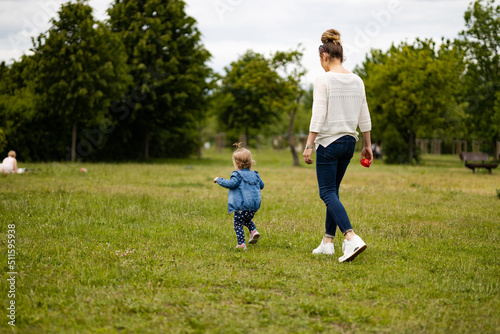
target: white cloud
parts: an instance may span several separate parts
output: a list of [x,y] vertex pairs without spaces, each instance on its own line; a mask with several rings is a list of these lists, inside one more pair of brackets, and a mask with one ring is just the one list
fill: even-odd
[[441,37],[454,38],[463,27],[463,15],[469,4],[469,0],[422,1],[412,0],[355,0],[347,2],[320,0],[273,1],[255,0],[187,0],[187,13],[197,19],[204,43],[213,56],[212,65],[219,72],[248,48],[268,54],[272,51],[293,49],[300,43],[306,48],[302,64],[309,70],[305,80],[312,83],[322,70],[319,65],[317,50],[322,32],[330,28],[336,28],[342,33],[347,59],[344,65],[351,70],[362,62],[371,48],[386,49],[393,43],[398,44],[402,41],[413,41],[416,37],[429,38],[439,41]]
[[[322,32],[330,28],[337,28],[342,34],[347,56],[345,67],[351,70],[362,61],[371,48],[386,49],[393,43],[398,44],[403,40],[413,41],[416,37],[429,38],[439,41],[442,37],[455,38],[464,27],[463,15],[471,0],[358,0],[344,1],[322,0],[277,0],[273,1],[255,0],[186,0],[186,12],[197,20],[199,29],[203,36],[203,42],[213,56],[211,64],[216,71],[220,72],[248,49],[268,55],[273,51],[295,49],[300,42],[305,49],[303,64],[309,71],[305,81],[312,82],[322,70],[318,62],[317,50]],[[48,18],[56,16],[56,12],[63,0],[9,0],[0,2],[0,60],[18,59],[23,53],[28,53],[32,45],[29,38],[49,29]],[[102,21],[107,18],[106,11],[112,2],[111,0],[90,0],[89,4],[94,8],[94,16]]]

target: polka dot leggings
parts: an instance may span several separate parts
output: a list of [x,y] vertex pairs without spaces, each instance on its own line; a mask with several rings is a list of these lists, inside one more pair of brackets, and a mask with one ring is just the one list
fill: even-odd
[[246,226],[251,234],[255,229],[256,231],[256,227],[252,220],[255,214],[255,211],[247,210],[249,211],[236,211],[234,214],[234,228],[237,237],[238,245],[245,244],[245,238],[243,226]]

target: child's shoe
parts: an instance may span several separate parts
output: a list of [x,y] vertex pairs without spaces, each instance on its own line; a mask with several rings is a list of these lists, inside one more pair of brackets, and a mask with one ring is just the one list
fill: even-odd
[[258,240],[260,236],[259,232],[256,230],[255,230],[251,233],[249,241],[249,244],[253,244],[257,243]]
[[349,262],[353,260],[361,253],[367,248],[367,246],[361,238],[357,235],[356,235],[349,240],[344,240],[342,247],[344,255],[343,256],[339,258],[339,262]]
[[322,239],[322,241],[321,244],[315,249],[311,252],[314,254],[324,254],[333,255],[334,253],[334,248],[333,243],[324,243]]
[[237,249],[246,250],[247,249],[245,244],[240,244],[236,246]]

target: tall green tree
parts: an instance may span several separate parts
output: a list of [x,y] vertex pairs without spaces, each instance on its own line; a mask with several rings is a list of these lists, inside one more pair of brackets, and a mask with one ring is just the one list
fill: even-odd
[[[123,115],[121,111],[126,110],[125,117],[119,121],[121,141],[128,152],[141,151],[144,158],[149,159],[151,155],[160,156],[184,156],[193,152],[197,146],[199,119],[205,117],[205,101],[209,88],[210,68],[205,64],[211,56],[201,43],[201,35],[196,26],[196,21],[185,13],[185,2],[178,0],[115,0],[108,12],[110,16],[110,27],[124,42],[128,59],[128,64],[134,81],[129,88],[132,98],[116,106],[112,111]],[[135,143],[141,143],[142,148],[137,147]]]
[[[37,91],[40,95],[46,113],[54,113],[60,119],[65,120],[64,126],[71,129],[71,161],[77,159],[77,151],[78,128],[82,126],[87,127],[96,126],[100,120],[106,116],[110,102],[123,94],[130,80],[126,63],[126,54],[122,43],[118,35],[113,34],[104,24],[95,20],[92,15],[92,8],[83,0],[64,4],[58,13],[58,18],[51,20],[52,26],[47,33],[40,35],[34,42],[34,59],[37,65]],[[84,147],[78,153],[80,157],[88,154],[92,147]]]
[[8,145],[7,150],[15,150],[20,161],[58,159],[58,152],[64,152],[64,143],[60,137],[60,131],[62,124],[56,119],[42,112],[40,108],[41,102],[39,95],[35,93],[36,65],[32,57],[26,55],[9,66],[0,63],[0,128],[3,128]]
[[477,0],[470,5],[465,14],[466,29],[460,33],[462,38],[457,42],[465,49],[467,66],[466,79],[466,85],[467,89],[465,101],[469,103],[468,111],[471,116],[471,126],[477,138],[488,138],[492,144],[495,157],[500,153],[496,151],[496,142],[500,140],[500,5],[495,5],[495,0]]
[[386,52],[374,49],[362,65],[355,70],[364,80],[374,126],[375,137],[382,133],[382,140],[386,158],[391,162],[413,163],[418,162],[418,152],[416,148],[416,138],[419,133],[442,126],[446,119],[457,104],[456,98],[461,82],[461,74],[463,70],[462,53],[448,41],[442,43],[439,47],[431,40],[417,40],[414,44],[402,43],[398,46],[393,46]]
[[3,152],[7,145],[7,141],[4,130],[1,127],[0,130],[0,152]]
[[288,125],[287,132],[290,151],[291,152],[294,166],[299,166],[299,158],[296,149],[294,125],[296,117],[300,109],[300,101],[306,92],[301,85],[301,81],[306,72],[305,68],[302,66],[301,62],[303,54],[300,50],[285,52],[277,51],[271,60],[272,68],[280,74],[281,80],[281,89],[279,89],[279,95],[275,97],[282,100],[283,107],[282,107],[288,119]]
[[219,111],[219,119],[225,128],[240,131],[245,135],[246,143],[249,142],[251,134],[255,135],[263,127],[281,119],[283,111],[282,96],[290,93],[283,91],[284,86],[283,81],[270,60],[260,54],[249,50],[236,61],[231,63],[229,67],[225,68],[225,74],[219,83],[217,94],[217,107]]

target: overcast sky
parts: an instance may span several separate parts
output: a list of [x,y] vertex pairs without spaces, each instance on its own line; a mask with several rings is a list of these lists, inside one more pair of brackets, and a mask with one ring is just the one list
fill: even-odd
[[[322,33],[329,28],[335,28],[341,32],[346,60],[344,64],[347,69],[353,70],[355,66],[361,63],[371,48],[387,50],[392,43],[398,44],[402,41],[413,41],[416,37],[429,38],[440,41],[442,36],[453,40],[464,27],[463,16],[472,0],[352,0],[348,1],[326,0],[187,0],[186,13],[195,18],[203,37],[203,42],[212,55],[211,66],[218,72],[222,73],[224,68],[250,48],[267,56],[278,50],[291,50],[301,44],[304,49],[303,64],[308,72],[304,82],[312,83],[315,77],[321,73],[317,51]],[[60,5],[68,1],[56,0],[0,0],[0,60],[9,63],[20,58],[21,54],[30,54],[31,39],[49,28],[49,19],[55,16]],[[90,0],[89,4],[94,8],[94,16],[101,20],[107,19],[106,9],[110,6],[112,0]]]

